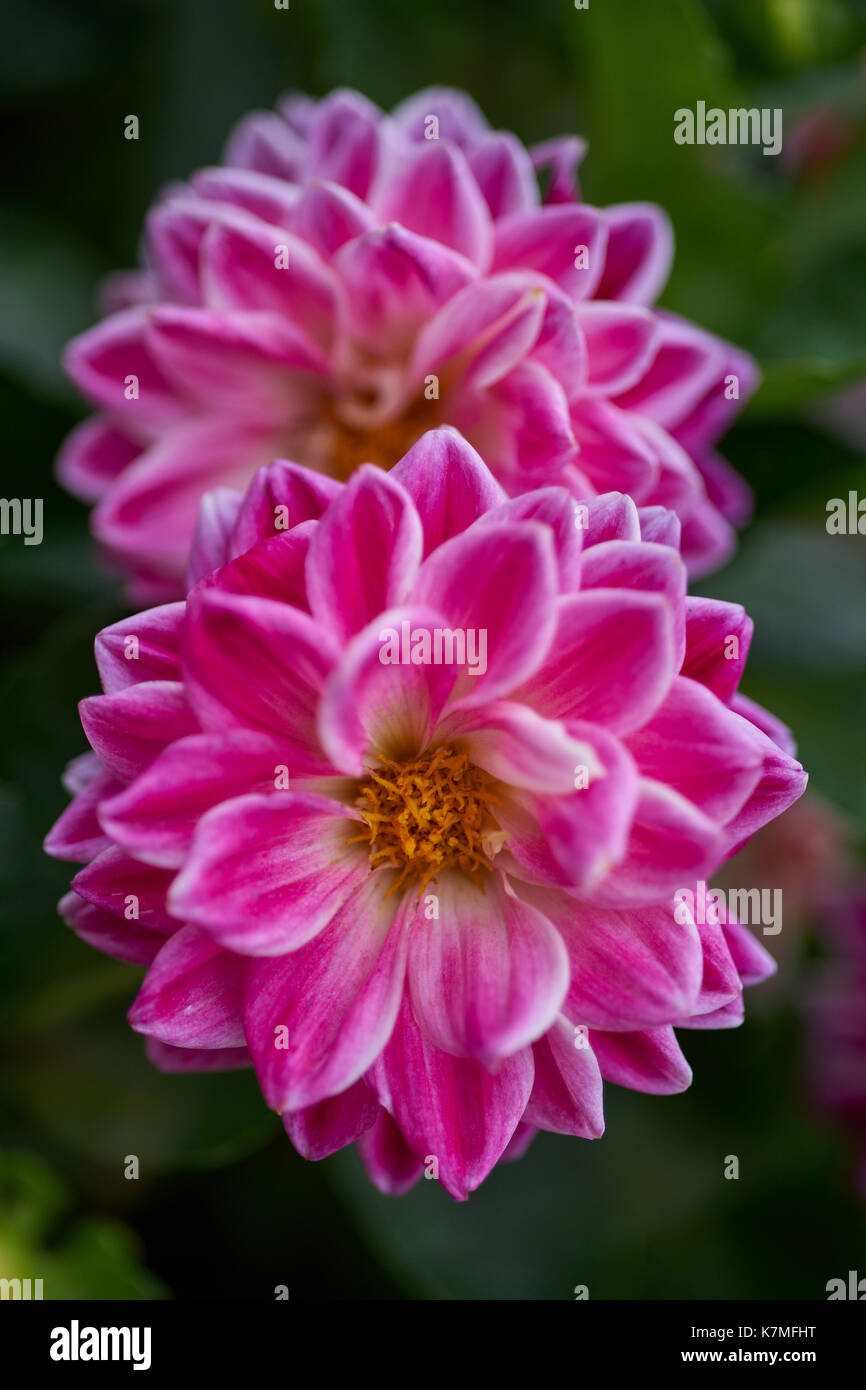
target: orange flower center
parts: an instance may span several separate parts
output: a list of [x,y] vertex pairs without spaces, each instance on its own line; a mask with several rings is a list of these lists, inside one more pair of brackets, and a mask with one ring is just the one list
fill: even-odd
[[388,895],[419,878],[418,895],[441,870],[457,867],[481,887],[483,878],[493,867],[484,846],[487,834],[498,829],[489,807],[497,804],[492,777],[469,761],[466,754],[444,745],[402,764],[386,758],[362,783],[355,803],[368,829],[350,842],[369,842],[371,868],[391,866],[400,872]]
[[327,471],[341,481],[346,481],[356,469],[365,463],[371,463],[387,471],[391,469],[408,451],[424,432],[439,424],[438,404],[422,398],[395,418],[367,427],[352,425],[343,420],[335,413],[332,417],[332,432],[327,452]]

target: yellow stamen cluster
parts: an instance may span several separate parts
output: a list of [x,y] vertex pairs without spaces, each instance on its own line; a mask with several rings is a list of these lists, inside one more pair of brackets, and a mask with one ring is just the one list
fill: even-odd
[[438,423],[433,404],[422,399],[396,418],[367,428],[353,426],[335,418],[333,435],[328,448],[328,471],[345,482],[362,463],[372,463],[387,471],[400,460],[423,433]]
[[497,801],[490,776],[469,761],[467,754],[444,745],[402,764],[383,757],[378,767],[363,782],[355,803],[369,829],[350,842],[369,841],[371,867],[392,866],[401,872],[388,893],[399,890],[419,878],[419,898],[426,885],[443,869],[457,867],[477,883],[492,867],[483,845],[484,835],[497,828],[489,810]]

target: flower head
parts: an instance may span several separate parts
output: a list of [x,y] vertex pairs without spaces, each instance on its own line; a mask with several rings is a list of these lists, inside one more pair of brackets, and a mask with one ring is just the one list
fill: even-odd
[[475,451],[451,428],[426,434],[389,474],[366,465],[343,485],[292,463],[263,468],[243,498],[224,492],[206,499],[195,541],[190,596],[106,628],[95,644],[104,693],[82,702],[82,720],[94,752],[72,768],[74,800],[48,838],[52,854],[86,861],[61,909],[80,935],[105,951],[150,967],[129,1019],[150,1041],[154,1061],[170,1068],[254,1064],[265,1096],[302,1152],[317,1158],[358,1138],[372,1177],[387,1190],[402,1190],[432,1155],[445,1188],[462,1198],[538,1127],[590,1137],[602,1132],[602,1078],[656,1093],[683,1088],[690,1079],[673,1027],[728,1027],[742,1019],[741,986],[770,972],[772,961],[740,924],[704,925],[674,912],[673,892],[710,872],[801,793],[805,780],[780,725],[736,693],[752,627],[739,606],[686,597],[676,517],[614,493],[578,505],[567,488],[547,487],[510,500]]
[[[476,446],[509,495],[556,484],[583,498],[618,489],[642,504],[672,507],[683,521],[683,552],[693,573],[704,573],[725,559],[748,512],[748,490],[713,449],[756,380],[751,359],[682,319],[650,308],[671,264],[672,238],[666,216],[651,204],[626,204],[599,210],[581,201],[575,175],[583,143],[568,137],[528,150],[509,132],[493,132],[468,96],[437,88],[418,94],[387,116],[355,92],[338,91],[318,102],[292,97],[277,114],[253,113],[230,138],[223,163],[167,190],[148,216],[144,245],[146,269],[110,283],[108,317],[69,345],[65,365],[74,382],[101,413],[74,431],[58,464],[63,482],[96,507],[92,526],[103,544],[127,568],[135,597],[148,602],[178,596],[200,497],[218,485],[244,489],[258,467],[281,455],[345,481],[364,462],[390,469],[431,426],[453,424]],[[548,179],[542,198],[537,173]]]

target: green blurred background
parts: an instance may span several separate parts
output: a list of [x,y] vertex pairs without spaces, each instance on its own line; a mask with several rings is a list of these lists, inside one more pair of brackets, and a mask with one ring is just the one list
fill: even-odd
[[[262,1103],[252,1074],[171,1078],[151,1070],[123,1018],[140,974],[81,945],[54,914],[71,872],[41,855],[41,839],[66,800],[58,779],[66,761],[84,748],[75,702],[96,688],[92,635],[124,611],[118,588],[92,556],[84,510],[52,482],[56,446],[83,412],[57,365],[63,341],[92,322],[99,276],[134,262],[143,213],[161,184],[218,160],[230,124],[291,87],[322,95],[335,85],[355,86],[385,107],[432,82],[465,86],[492,120],[530,141],[574,129],[591,142],[580,181],[589,202],[656,199],[671,212],[677,237],[675,269],[662,302],[754,351],[766,383],[723,449],[756,488],[757,513],[736,561],[701,590],[745,603],[757,626],[745,689],[794,726],[813,785],[844,812],[855,855],[866,826],[866,539],[826,535],[826,501],[866,484],[864,410],[838,404],[839,391],[866,375],[866,14],[862,5],[832,0],[594,0],[582,11],[569,0],[443,0],[409,7],[404,0],[294,0],[285,12],[266,0],[36,0],[8,13],[0,53],[7,175],[0,205],[0,405],[6,437],[3,495],[45,498],[45,541],[38,548],[0,539],[5,639],[0,663],[2,880],[0,966],[0,1273],[45,1278],[45,1297],[272,1298],[278,1284],[300,1299],[568,1299],[584,1283],[593,1298],[822,1298],[827,1280],[866,1265],[866,1210],[853,1192],[846,1140],[811,1112],[804,1081],[810,1047],[802,1016],[816,944],[790,913],[779,945],[780,977],[750,995],[743,1029],[681,1035],[697,1079],[686,1095],[663,1099],[607,1088],[608,1134],[596,1144],[541,1135],[521,1162],[500,1168],[467,1204],[456,1205],[432,1182],[395,1201],[372,1191],[351,1151],[315,1166],[299,1159]],[[783,108],[786,149],[775,159],[752,149],[680,147],[673,142],[673,110],[697,102]],[[800,853],[784,843],[768,883],[782,884]],[[140,141],[123,139],[125,115],[140,116]],[[723,1179],[728,1154],[740,1156],[740,1180]],[[140,1179],[123,1178],[129,1154],[140,1157]]]

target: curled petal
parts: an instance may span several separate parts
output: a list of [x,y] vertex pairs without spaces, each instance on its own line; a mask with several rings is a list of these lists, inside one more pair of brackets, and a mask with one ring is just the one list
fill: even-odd
[[691,1084],[692,1072],[678,1045],[673,1028],[668,1026],[632,1032],[603,1032],[593,1029],[588,1036],[604,1079],[618,1085],[652,1094],[676,1094],[687,1089]]
[[372,1092],[362,1079],[340,1094],[307,1107],[282,1114],[287,1134],[298,1151],[308,1160],[317,1161],[360,1139],[375,1123],[381,1111]]
[[559,1018],[534,1046],[535,1075],[532,1093],[526,1112],[526,1122],[541,1129],[590,1139],[600,1137],[604,1130],[602,1095],[602,1079],[597,1060],[590,1046],[577,1046],[575,1032],[565,1019]]

